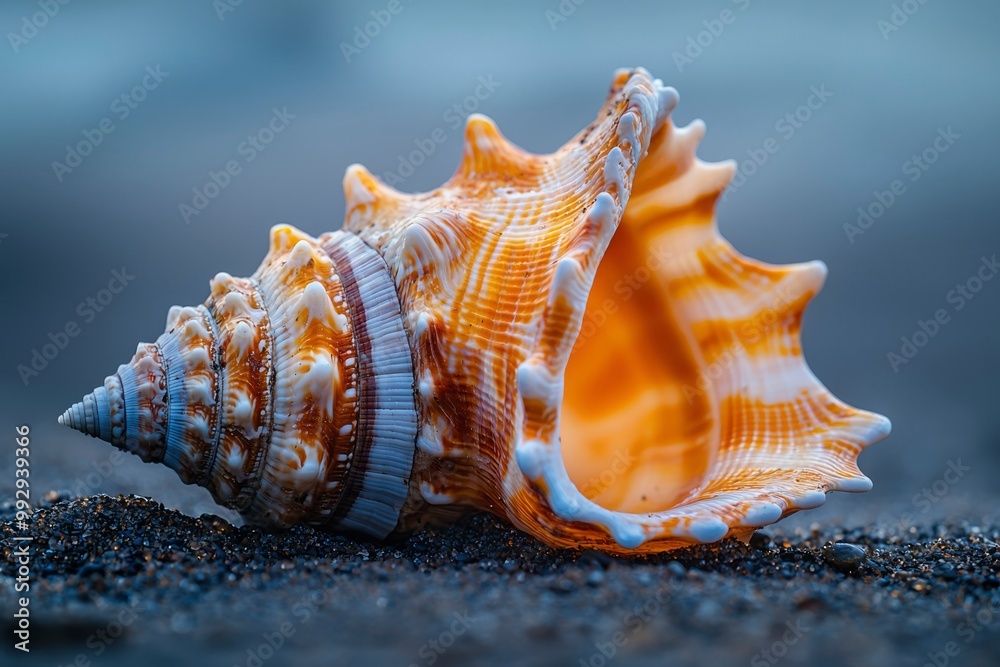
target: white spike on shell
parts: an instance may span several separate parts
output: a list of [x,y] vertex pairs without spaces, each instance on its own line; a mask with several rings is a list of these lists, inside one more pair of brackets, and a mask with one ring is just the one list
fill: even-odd
[[491,510],[553,546],[593,547],[618,552],[654,551],[748,534],[793,512],[818,506],[830,490],[865,491],[871,486],[855,465],[860,450],[888,433],[888,420],[841,404],[815,379],[803,360],[798,331],[805,306],[821,287],[827,269],[819,262],[774,268],[741,257],[717,234],[713,204],[733,175],[733,163],[706,164],[694,155],[705,125],[677,128],[668,120],[678,95],[641,69],[617,72],[608,100],[595,122],[553,155],[531,155],[506,141],[491,120],[476,114],[467,120],[464,155],[455,176],[435,191],[408,196],[382,184],[358,164],[348,168],[344,183],[347,202],[344,229],[315,239],[286,225],[273,228],[265,262],[249,280],[218,273],[205,306],[171,309],[166,332],[60,418],[60,422],[176,470],[185,482],[206,486],[220,503],[239,509],[252,522],[283,528],[298,522],[381,537],[474,509]]

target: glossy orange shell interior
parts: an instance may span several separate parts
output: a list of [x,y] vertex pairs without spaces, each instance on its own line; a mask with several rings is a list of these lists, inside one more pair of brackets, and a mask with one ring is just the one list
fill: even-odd
[[827,270],[820,262],[774,267],[742,257],[718,235],[713,205],[733,174],[733,163],[706,164],[694,156],[704,124],[676,128],[668,117],[677,95],[639,69],[619,72],[597,120],[553,155],[533,155],[507,142],[489,118],[469,118],[462,162],[452,179],[433,192],[405,196],[380,183],[360,167],[352,167],[344,181],[349,203],[345,226],[381,252],[394,273],[414,351],[423,413],[413,484],[428,505],[468,505],[499,513],[550,544],[626,552],[655,550],[749,533],[794,511],[819,505],[829,490],[862,491],[871,486],[855,465],[861,449],[889,432],[886,418],[849,407],[832,396],[807,369],[798,337],[805,305],[820,289]]

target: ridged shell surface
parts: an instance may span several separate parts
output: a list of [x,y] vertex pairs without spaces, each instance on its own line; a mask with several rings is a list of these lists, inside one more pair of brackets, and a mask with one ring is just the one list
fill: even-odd
[[272,230],[270,252],[249,280],[218,274],[204,306],[171,310],[166,332],[61,418],[63,422],[177,471],[183,481],[206,486],[220,503],[239,509],[253,522],[280,527],[300,522],[378,537],[479,509],[499,514],[550,545],[635,553],[742,536],[793,512],[818,506],[831,490],[864,491],[872,485],[856,466],[859,451],[889,432],[888,420],[841,403],[808,371],[799,337],[804,308],[821,287],[827,271],[821,262],[773,267],[742,257],[718,235],[713,205],[733,175],[733,163],[707,164],[694,155],[704,124],[677,128],[669,119],[678,95],[641,69],[619,71],[597,119],[553,155],[534,155],[514,146],[482,115],[468,118],[462,162],[451,180],[429,193],[405,194],[387,187],[357,164],[344,177],[347,208],[343,229],[314,238],[285,225]]

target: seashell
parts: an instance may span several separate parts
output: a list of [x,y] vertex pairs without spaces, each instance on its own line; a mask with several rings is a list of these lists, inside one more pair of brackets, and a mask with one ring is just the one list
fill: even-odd
[[533,155],[513,145],[481,114],[468,118],[462,162],[450,180],[432,192],[405,195],[380,182],[361,166],[350,166],[345,175],[346,213],[343,229],[314,238],[285,224],[272,228],[267,257],[250,279],[219,273],[203,306],[170,309],[164,335],[139,346],[133,359],[62,416],[59,422],[175,470],[185,483],[205,486],[220,504],[239,510],[249,522],[281,529],[298,523],[379,538],[475,510],[491,511],[552,546],[593,548],[622,553],[658,551],[735,536],[747,540],[756,528],[824,502],[827,491],[867,491],[872,484],[856,467],[859,451],[889,433],[889,420],[839,402],[810,372],[803,357],[799,334],[804,309],[823,284],[827,268],[819,262],[773,267],[742,257],[718,235],[714,204],[735,171],[733,162],[705,163],[694,155],[705,129],[700,120],[680,129],[669,118],[678,94],[642,69],[617,72],[608,98],[595,121],[554,154]]

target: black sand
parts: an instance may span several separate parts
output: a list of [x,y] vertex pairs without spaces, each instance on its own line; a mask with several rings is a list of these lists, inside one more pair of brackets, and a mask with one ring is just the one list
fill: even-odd
[[[73,500],[53,499],[34,514],[31,596],[31,662],[40,664],[123,665],[419,665],[514,664],[531,665],[678,664],[821,665],[1000,665],[1000,525],[956,523],[892,531],[876,525],[844,531],[834,526],[783,533],[780,525],[757,534],[749,545],[728,541],[715,548],[697,547],[649,558],[618,559],[591,552],[555,551],[487,516],[475,516],[457,526],[421,532],[392,545],[374,545],[300,528],[283,535],[232,525],[210,514],[193,519],[145,498],[97,496]],[[13,510],[5,507],[0,545],[5,557],[0,602],[8,626],[18,597],[13,591]],[[846,546],[823,549],[832,543],[854,544],[865,552]],[[0,655],[15,655],[7,640]]]

